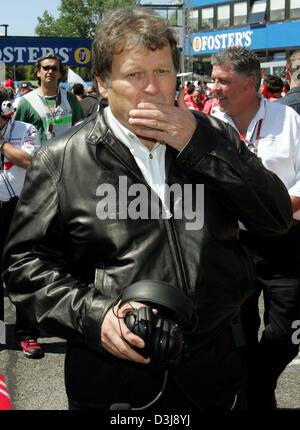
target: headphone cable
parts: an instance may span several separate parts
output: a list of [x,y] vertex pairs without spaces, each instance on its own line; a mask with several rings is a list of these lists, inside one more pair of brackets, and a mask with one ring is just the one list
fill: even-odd
[[110,406],[110,410],[126,410],[124,409],[131,410],[139,411],[141,410],[145,410],[149,408],[155,404],[161,397],[165,391],[168,379],[169,371],[165,370],[163,382],[160,390],[156,397],[150,402],[147,404],[141,407],[131,407],[131,405],[127,403],[115,403]]

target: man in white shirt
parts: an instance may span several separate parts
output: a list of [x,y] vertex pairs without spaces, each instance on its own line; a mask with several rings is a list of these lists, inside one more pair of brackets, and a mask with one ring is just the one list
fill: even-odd
[[[8,95],[5,88],[0,88],[0,150],[1,158],[0,181],[0,259],[1,259],[6,239],[17,202],[24,184],[26,170],[30,165],[33,156],[40,146],[36,128],[33,125],[10,119],[14,111],[11,102],[7,103]],[[43,356],[43,352],[41,347],[37,341],[38,332],[20,312],[17,307],[16,312],[16,324],[15,329],[18,342],[26,357],[33,358],[39,358]],[[4,319],[4,311],[3,288],[2,282],[0,282],[0,321]]]
[[[214,81],[214,94],[220,105],[213,115],[234,127],[251,151],[261,159],[265,167],[278,175],[289,191],[294,217],[294,225],[286,235],[276,238],[263,237],[254,233],[248,232],[241,226],[240,239],[247,247],[257,262],[258,292],[246,302],[242,314],[245,330],[250,348],[249,369],[249,405],[254,408],[267,408],[275,405],[274,393],[278,377],[288,363],[297,355],[298,347],[291,342],[291,324],[300,316],[299,305],[299,279],[300,275],[299,262],[300,255],[299,251],[300,231],[299,219],[300,199],[300,116],[291,108],[267,101],[259,95],[261,75],[260,63],[255,55],[243,47],[231,47],[213,56],[213,64],[212,77]],[[259,325],[258,298],[262,289],[264,293],[265,305],[265,330],[259,345],[257,338]]]

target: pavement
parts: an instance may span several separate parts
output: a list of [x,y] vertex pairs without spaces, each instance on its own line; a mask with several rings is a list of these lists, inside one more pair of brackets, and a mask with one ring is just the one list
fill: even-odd
[[48,338],[44,337],[40,339],[45,351],[45,356],[41,359],[29,359],[24,356],[23,352],[17,349],[15,339],[14,332],[15,312],[14,307],[6,297],[5,299],[6,337],[7,345],[0,345],[0,371],[4,376],[8,385],[12,399],[14,410],[64,410],[68,409],[68,403],[64,387],[64,370],[65,340],[57,338]]
[[[64,387],[64,363],[65,341],[58,338],[40,338],[45,350],[45,357],[38,360],[29,359],[25,357],[23,353],[16,348],[15,342],[13,325],[15,318],[15,314],[14,307],[6,297],[5,302],[7,341],[6,345],[0,345],[0,372],[5,376],[11,395],[14,407],[14,410],[68,410],[68,404]],[[285,370],[280,378],[276,394],[279,409],[300,409],[300,354]]]

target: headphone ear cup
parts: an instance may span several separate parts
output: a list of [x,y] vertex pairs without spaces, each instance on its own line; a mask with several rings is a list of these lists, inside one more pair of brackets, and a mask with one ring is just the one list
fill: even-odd
[[175,367],[179,362],[181,358],[184,344],[183,339],[183,332],[180,326],[172,320],[159,315],[154,315],[151,307],[147,306],[132,311],[127,314],[125,318],[125,322],[129,330],[144,340],[145,346],[143,349],[135,348],[137,352],[145,357],[150,357],[151,361],[151,366],[155,369],[163,369]]
[[160,332],[159,353],[159,360],[161,367],[165,368],[169,367],[170,359],[170,351],[169,347],[170,335],[170,329],[171,321],[163,318],[161,323],[160,326]]
[[151,352],[153,360],[153,365],[159,368],[171,368],[176,366],[179,362],[181,358],[184,346],[183,335],[182,329],[173,321],[162,317],[158,317],[156,323],[155,327],[153,330],[153,338]]
[[154,326],[153,331],[151,346],[151,351],[152,365],[156,367],[160,367],[161,353],[161,348],[162,328],[162,320],[160,316],[156,316],[155,328]]
[[151,307],[145,306],[147,307],[142,307],[134,310],[128,313],[125,317],[125,323],[129,330],[131,331],[139,337],[143,339],[145,343],[145,347],[141,349],[142,348],[134,348],[137,352],[147,358],[150,354],[150,349],[152,336],[153,318],[153,313]]
[[177,324],[172,321],[171,320],[171,325],[169,331],[169,337],[168,335],[169,343],[168,347],[169,355],[169,363],[170,367],[175,367],[179,362],[182,356],[184,347],[184,338],[182,328]]
[[149,357],[151,353],[150,349],[152,336],[154,314],[153,316],[152,308],[148,306],[137,309],[139,310],[138,311],[138,321],[141,325],[143,327],[143,331],[142,336],[141,336],[145,343],[144,351],[147,357]]

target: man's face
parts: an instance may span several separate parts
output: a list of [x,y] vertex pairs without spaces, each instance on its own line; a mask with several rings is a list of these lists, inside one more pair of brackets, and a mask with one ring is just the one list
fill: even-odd
[[201,101],[201,93],[198,91],[194,91],[192,95],[193,102],[196,103],[200,103]]
[[28,87],[23,87],[19,89],[19,93],[20,95],[24,95],[30,92],[30,88]]
[[[104,84],[107,90],[108,102],[112,112],[119,122],[134,133],[134,126],[130,126],[128,122],[129,115],[128,114],[131,109],[136,108],[140,102],[164,103],[170,105],[174,105],[176,86],[176,71],[174,67],[170,46],[168,45],[161,49],[150,51],[144,48],[130,50],[124,50],[119,54],[114,55],[112,63],[111,80],[110,85]],[[99,86],[103,85],[102,81],[98,78]]]
[[57,87],[58,85],[59,80],[61,79],[62,75],[60,71],[59,63],[57,60],[53,59],[46,59],[41,62],[39,72],[38,70],[37,75],[40,79],[42,85],[46,85],[48,87]]
[[213,65],[212,78],[214,81],[214,86],[213,91],[214,97],[218,99],[220,104],[220,109],[224,112],[230,115],[234,115],[240,113],[243,109],[247,107],[247,95],[249,95],[249,91],[256,93],[254,76],[245,76],[234,71],[232,65]]

